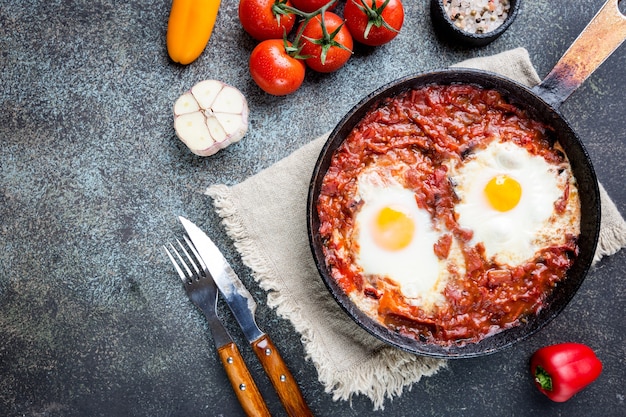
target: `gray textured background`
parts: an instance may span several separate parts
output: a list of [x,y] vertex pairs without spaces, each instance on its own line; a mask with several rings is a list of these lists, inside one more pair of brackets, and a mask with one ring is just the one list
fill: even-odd
[[[433,34],[427,1],[405,0],[406,18],[402,32],[392,43],[376,49],[358,48],[347,66],[329,76],[309,72],[300,91],[280,99],[261,92],[248,76],[247,59],[255,43],[239,26],[236,0],[223,0],[214,32],[205,53],[186,68],[169,62],[164,40],[170,1],[44,1],[0,0],[0,416],[242,416],[214,350],[203,318],[188,300],[159,246],[181,232],[175,216],[185,215],[211,232],[260,303],[258,319],[277,344],[299,382],[314,413],[321,416],[405,415],[460,416],[626,416],[624,324],[626,256],[624,251],[597,265],[565,312],[535,337],[503,352],[483,358],[451,362],[449,368],[420,382],[387,404],[384,412],[374,412],[368,399],[356,396],[352,402],[335,402],[325,393],[291,326],[264,305],[265,296],[239,261],[202,190],[214,183],[234,184],[265,168],[332,127],[364,94],[400,76],[447,66],[465,58],[488,55],[519,46],[527,48],[540,76],[544,76],[599,8],[603,0],[558,1],[524,0],[518,19],[499,40],[482,49],[463,49],[444,43]],[[626,213],[624,112],[626,53],[622,46],[561,108],[588,148],[599,176],[621,213]],[[238,87],[248,98],[251,114],[249,134],[240,142],[209,158],[194,157],[174,136],[171,110],[174,100],[196,82],[213,77]],[[589,343],[605,363],[604,373],[596,383],[566,404],[553,404],[534,389],[526,368],[531,353],[541,345],[569,340]],[[237,338],[274,416],[285,415],[252,352]],[[241,335],[230,322],[233,335]]]

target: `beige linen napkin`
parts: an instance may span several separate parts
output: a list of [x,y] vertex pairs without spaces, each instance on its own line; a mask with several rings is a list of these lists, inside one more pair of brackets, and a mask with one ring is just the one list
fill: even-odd
[[[289,319],[301,336],[307,356],[315,365],[320,381],[335,400],[349,400],[353,394],[362,394],[370,398],[375,409],[383,408],[385,399],[399,395],[424,376],[432,375],[445,365],[445,361],[413,355],[384,344],[356,325],[338,305],[326,289],[315,267],[309,246],[306,224],[306,208],[308,187],[314,165],[327,134],[314,140],[274,165],[234,186],[212,185],[205,192],[213,198],[213,203],[245,264],[252,269],[256,281],[268,292],[267,303],[281,316]],[[480,68],[500,73],[528,85],[534,85],[540,81],[525,49],[519,48],[490,57],[474,59],[463,62],[459,66]],[[601,188],[603,217],[601,239],[595,259],[614,253],[626,244],[626,224],[603,188]]]

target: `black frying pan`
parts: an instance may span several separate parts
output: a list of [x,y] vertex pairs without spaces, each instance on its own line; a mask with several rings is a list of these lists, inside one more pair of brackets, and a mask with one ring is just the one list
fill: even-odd
[[[626,38],[626,19],[618,9],[619,0],[609,0],[602,8],[541,84],[531,89],[512,80],[489,72],[466,69],[447,69],[405,77],[382,87],[367,96],[345,115],[330,135],[321,152],[313,173],[308,198],[307,216],[309,237],[315,263],[326,286],[343,309],[363,328],[380,339],[394,346],[413,353],[446,358],[474,357],[491,353],[511,345],[533,334],[558,315],[572,298],[582,283],[591,265],[597,244],[601,217],[599,191],[596,176],[588,154],[581,141],[557,109],[569,96]],[[447,85],[456,83],[471,84],[485,88],[498,90],[506,100],[527,111],[530,116],[553,127],[557,139],[564,149],[569,159],[578,184],[581,201],[581,234],[579,240],[580,253],[565,279],[554,290],[539,314],[518,326],[493,335],[475,343],[448,347],[425,343],[399,335],[376,322],[355,306],[332,278],[326,265],[319,233],[319,219],[316,206],[323,178],[329,166],[333,154],[364,115],[384,98],[393,97],[405,91],[433,84]]]

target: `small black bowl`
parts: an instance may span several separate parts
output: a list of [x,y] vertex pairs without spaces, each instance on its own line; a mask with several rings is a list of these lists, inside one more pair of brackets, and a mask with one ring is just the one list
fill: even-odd
[[444,5],[444,0],[431,0],[431,16],[435,29],[442,38],[453,43],[476,47],[486,45],[493,41],[505,32],[518,15],[521,0],[509,0],[510,4],[509,14],[502,24],[492,31],[481,33],[472,33],[459,28],[455,24],[455,23],[448,15]]

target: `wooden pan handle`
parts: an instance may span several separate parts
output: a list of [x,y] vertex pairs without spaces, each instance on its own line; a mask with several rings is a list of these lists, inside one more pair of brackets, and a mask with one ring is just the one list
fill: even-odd
[[538,87],[534,91],[552,106],[558,108],[626,39],[626,18],[619,9],[618,3],[622,0],[608,0],[574,42]]
[[294,417],[306,417],[313,416],[304,399],[297,383],[268,335],[265,335],[252,344],[253,349],[271,381],[278,395],[280,400],[289,416]]
[[237,347],[234,343],[230,343],[218,348],[218,353],[233,388],[243,409],[248,416],[253,417],[263,416],[264,417],[272,417],[250,373],[249,372]]

